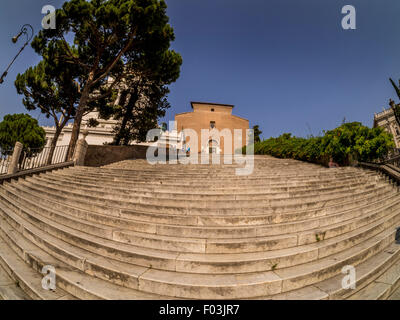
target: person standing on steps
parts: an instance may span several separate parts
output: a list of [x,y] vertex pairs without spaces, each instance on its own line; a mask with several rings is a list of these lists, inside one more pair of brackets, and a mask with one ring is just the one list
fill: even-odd
[[338,164],[334,162],[332,157],[330,157],[330,160],[328,166],[329,164],[329,168],[338,168],[340,167],[339,164]]

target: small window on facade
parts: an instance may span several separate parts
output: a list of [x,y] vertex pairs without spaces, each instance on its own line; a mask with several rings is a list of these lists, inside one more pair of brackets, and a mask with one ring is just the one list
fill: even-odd
[[215,126],[215,121],[211,121],[210,124],[210,128],[213,129],[214,129],[216,125]]
[[212,112],[216,111],[212,108],[211,111]]

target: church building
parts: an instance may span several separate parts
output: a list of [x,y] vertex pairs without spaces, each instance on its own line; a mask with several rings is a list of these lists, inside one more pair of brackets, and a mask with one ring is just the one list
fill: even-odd
[[[177,131],[181,132],[185,129],[192,129],[197,133],[198,139],[197,144],[199,153],[232,154],[235,148],[234,141],[234,130],[241,130],[241,141],[239,141],[240,148],[246,145],[247,139],[247,131],[249,128],[249,121],[246,119],[233,115],[232,116],[233,105],[199,102],[191,102],[192,112],[183,113],[175,115],[176,129]],[[225,129],[225,134],[228,130],[232,137],[230,144],[225,146],[225,141],[229,140],[223,135]],[[210,130],[210,134],[206,139],[202,139],[202,129],[206,129]],[[193,142],[186,141],[186,146],[192,150],[193,150]]]

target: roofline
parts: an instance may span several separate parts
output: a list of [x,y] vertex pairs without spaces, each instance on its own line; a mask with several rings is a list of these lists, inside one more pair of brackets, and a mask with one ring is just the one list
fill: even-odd
[[193,114],[193,112],[185,112],[176,114],[175,113],[175,117],[178,116],[186,114]]
[[234,108],[234,105],[226,104],[215,103],[201,102],[192,101],[191,104],[191,105],[193,109],[193,104],[211,105],[218,106],[222,106]]
[[239,119],[245,121],[249,123],[249,120],[245,118],[239,116],[233,115],[231,115],[231,116]]

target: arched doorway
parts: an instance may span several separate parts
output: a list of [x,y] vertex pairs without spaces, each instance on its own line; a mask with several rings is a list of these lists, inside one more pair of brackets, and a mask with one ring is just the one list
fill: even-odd
[[213,139],[209,140],[208,144],[209,150],[209,154],[217,154],[218,148],[218,142],[215,140],[211,140]]

